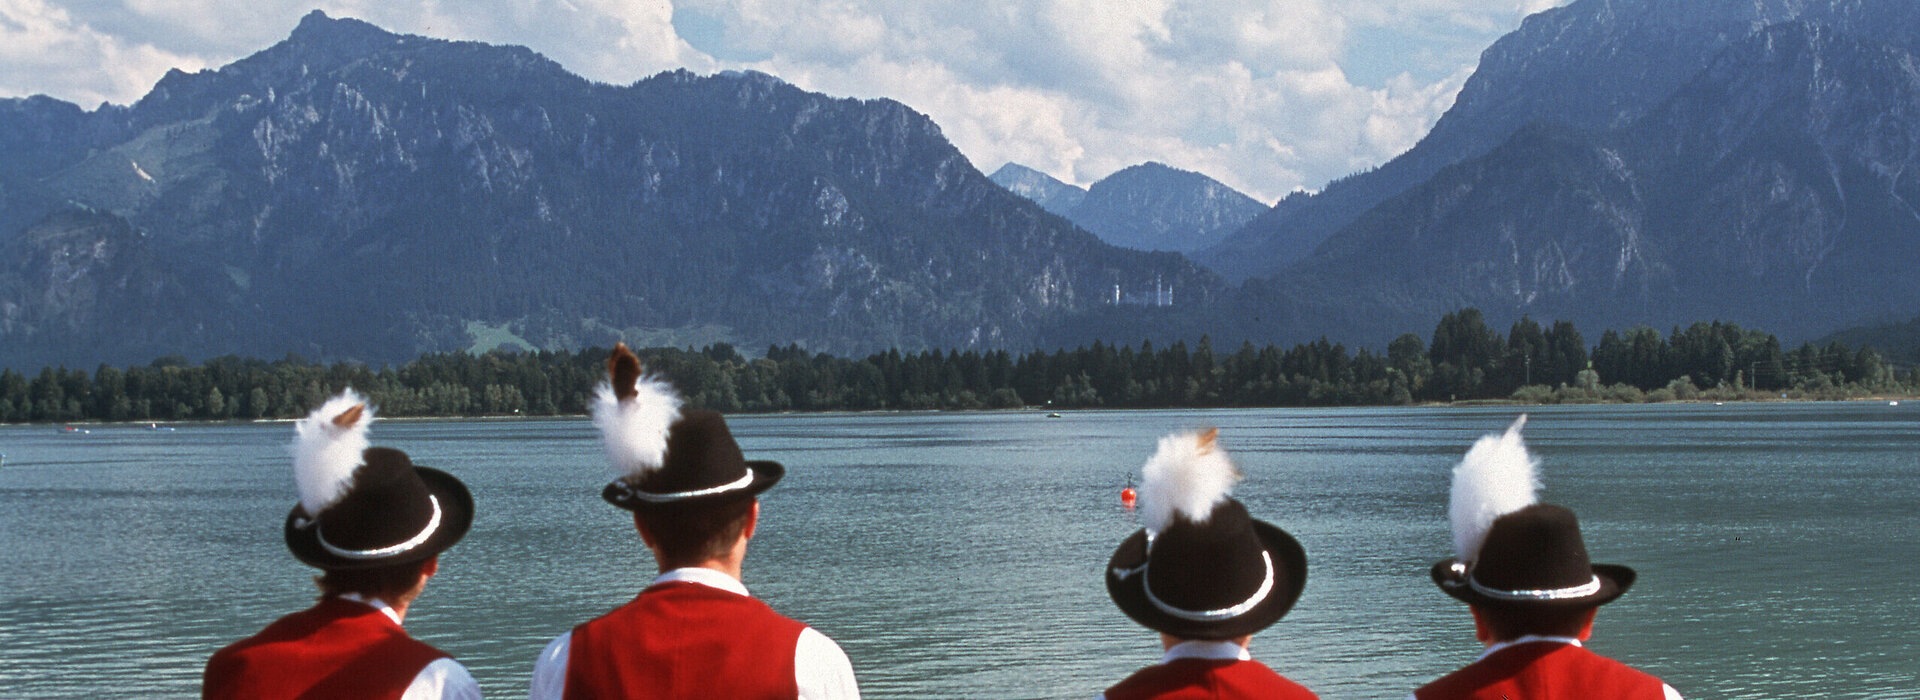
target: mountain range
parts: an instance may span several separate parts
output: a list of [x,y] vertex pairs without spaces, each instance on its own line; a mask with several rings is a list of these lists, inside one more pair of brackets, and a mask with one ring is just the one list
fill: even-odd
[[0,100],[0,366],[142,362],[168,354],[400,361],[428,351],[581,347],[603,344],[785,346],[847,354],[890,348],[1027,348],[1211,337],[1215,345],[1331,339],[1374,347],[1468,305],[1496,324],[1524,317],[1571,320],[1585,330],[1726,320],[1796,340],[1920,315],[1920,187],[1908,176],[1920,154],[1920,5],[1901,0],[1581,0],[1534,15],[1487,50],[1453,106],[1413,149],[1386,164],[1264,207],[1203,176],[1149,162],[1081,189],[1015,165],[984,176],[921,114],[895,101],[835,99],[756,73],[666,73],[622,86],[590,83],[527,49],[399,35],[353,20],[309,14],[285,41],[218,70],[170,73],[136,104],[87,109],[45,97]]
[[1026,347],[1090,308],[1140,302],[1139,289],[1180,288],[1179,305],[1193,305],[1224,289],[1216,278],[1178,255],[1117,249],[988,180],[961,155],[927,117],[891,100],[829,99],[759,73],[666,73],[622,87],[591,83],[526,49],[401,35],[315,11],[286,40],[216,71],[170,72],[137,104],[88,111],[45,97],[0,100],[0,364],[135,362],[166,354],[405,360],[424,352],[495,347],[576,348],[623,339],[640,344],[797,344],[809,350],[854,353],[891,347]]
[[1267,209],[1259,202],[1203,174],[1177,169],[1160,163],[1150,162],[1126,168],[1098,181],[1084,190],[1027,167],[1010,163],[997,170],[990,179],[1081,226],[1112,245],[1139,250],[1195,253],[1217,244]]

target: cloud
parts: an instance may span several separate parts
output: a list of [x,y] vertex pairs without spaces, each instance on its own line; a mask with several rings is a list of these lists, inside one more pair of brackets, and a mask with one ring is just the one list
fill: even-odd
[[[1483,48],[1530,12],[1565,4],[1566,0],[939,0],[905,3],[894,0],[321,0],[316,6],[334,16],[356,17],[397,32],[530,47],[589,79],[620,85],[680,66],[703,73],[732,68],[759,69],[809,89],[840,96],[895,99],[931,116],[966,155],[985,171],[1012,160],[1083,185],[1147,159],[1202,172],[1265,201],[1379,164],[1410,147],[1448,107]],[[69,0],[0,0],[0,95],[42,92],[87,104],[137,100],[170,66],[190,70],[224,64],[280,41],[315,3],[310,0]]]
[[383,0],[205,0],[184,3],[173,0],[0,0],[0,95],[46,94],[90,105],[104,99],[122,105],[138,100],[171,68],[192,71],[224,65],[285,39],[303,16],[315,8],[332,16],[362,19],[392,31],[442,38],[529,46],[588,78],[626,82],[676,67],[708,72],[724,68],[677,37],[671,24],[672,6],[664,0],[495,0],[400,2]]
[[170,68],[197,70],[205,65],[198,57],[171,52],[99,31],[77,20],[63,8],[40,0],[0,0],[0,95],[51,94],[90,107],[109,101],[126,102],[126,96],[142,94]]
[[1232,0],[1201,0],[1171,4],[1166,13],[1169,32],[1161,51],[1185,64],[1196,60],[1212,64],[1238,62],[1262,73],[1284,68],[1330,64],[1337,59],[1348,30],[1348,18],[1331,11],[1326,2],[1251,3]]
[[[979,168],[989,171],[1011,160],[1083,185],[1146,159],[1204,172],[1265,201],[1379,164],[1411,147],[1450,105],[1485,45],[1518,24],[1524,4],[1557,4],[1556,0],[1290,0],[973,0],[965,2],[686,0],[677,7],[721,28],[711,53],[755,56],[735,64],[777,75],[810,90],[865,98],[892,97],[930,115]],[[1358,75],[1344,66],[1365,62],[1368,70]]]

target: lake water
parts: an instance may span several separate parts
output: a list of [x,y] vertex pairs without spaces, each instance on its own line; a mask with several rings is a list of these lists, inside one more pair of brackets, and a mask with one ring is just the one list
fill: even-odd
[[[1100,572],[1114,546],[1139,525],[1116,497],[1165,431],[1214,425],[1247,476],[1236,492],[1255,515],[1291,531],[1309,551],[1310,581],[1294,612],[1253,640],[1254,657],[1328,698],[1393,698],[1476,657],[1467,611],[1428,582],[1428,565],[1448,555],[1448,470],[1477,436],[1503,429],[1519,410],[1500,408],[1074,412],[1053,420],[1031,412],[739,416],[730,420],[749,456],[785,462],[789,476],[763,498],[762,526],[748,553],[746,585],[776,608],[823,631],[847,649],[867,697],[1088,697],[1159,656],[1156,635],[1129,622],[1106,598]],[[1920,404],[1777,404],[1533,408],[1525,435],[1543,464],[1544,498],[1577,510],[1594,560],[1636,566],[1640,582],[1600,615],[1593,648],[1661,676],[1692,698],[1920,698],[1920,644],[1912,630],[1920,594]],[[0,696],[193,695],[210,652],[312,602],[311,573],[285,551],[279,527],[295,498],[284,448],[293,431],[286,423],[187,425],[170,432],[111,425],[72,435],[50,426],[0,426]],[[596,496],[608,477],[591,425],[582,420],[375,423],[373,440],[460,475],[476,494],[478,517],[407,620],[411,633],[460,657],[492,697],[523,697],[534,654],[553,636],[632,597],[655,573],[626,516]]]

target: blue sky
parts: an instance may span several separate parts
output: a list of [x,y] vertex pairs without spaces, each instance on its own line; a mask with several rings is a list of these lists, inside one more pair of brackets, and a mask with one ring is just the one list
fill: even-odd
[[759,69],[808,89],[839,96],[896,99],[931,116],[977,167],[989,172],[1012,160],[1082,186],[1129,165],[1151,160],[1207,174],[1265,201],[1379,164],[1410,147],[1448,107],[1484,49],[1528,15],[1570,0],[332,0],[0,0],[0,98],[46,94],[91,108],[102,102],[127,104],[141,97],[171,67],[190,71],[217,67],[278,42],[312,9],[368,21],[395,32],[528,46],[589,79],[622,85],[664,70]]

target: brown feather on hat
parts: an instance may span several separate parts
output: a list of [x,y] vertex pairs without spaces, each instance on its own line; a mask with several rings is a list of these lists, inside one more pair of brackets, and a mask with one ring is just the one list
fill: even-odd
[[1304,589],[1307,567],[1305,551],[1293,537],[1277,526],[1253,518],[1229,490],[1241,476],[1217,441],[1216,429],[1165,436],[1143,468],[1139,496],[1143,528],[1124,540],[1111,556],[1105,576],[1109,596],[1128,617],[1153,630],[1185,639],[1230,639],[1256,632],[1278,621],[1290,610]]
[[447,472],[413,465],[405,453],[395,449],[369,446],[367,434],[374,412],[364,398],[349,389],[295,423],[296,438],[291,449],[300,500],[288,513],[283,529],[288,548],[302,562],[324,569],[360,569],[416,562],[436,555],[457,543],[471,527],[473,500],[465,485]]
[[609,381],[596,388],[592,419],[600,430],[617,478],[603,489],[602,498],[615,505],[630,510],[667,504],[723,501],[752,496],[768,489],[784,475],[784,468],[777,462],[745,459],[720,414],[711,411],[682,408],[682,399],[664,378],[643,375],[639,361],[624,344],[617,345],[608,360]]

